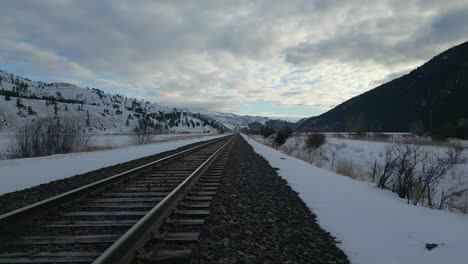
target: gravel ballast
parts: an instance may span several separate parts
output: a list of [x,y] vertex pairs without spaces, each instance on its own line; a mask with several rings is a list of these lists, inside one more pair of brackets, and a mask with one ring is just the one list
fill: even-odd
[[290,188],[285,180],[281,179],[265,159],[254,152],[251,146],[247,144],[245,140],[239,136],[232,151],[232,155],[221,184],[201,235],[196,256],[199,263],[342,263],[349,263],[347,257],[336,245],[335,239],[317,224],[316,217],[299,197],[297,193]]
[[0,214],[6,213],[51,197],[85,185],[140,166],[152,161],[165,157],[180,151],[208,142],[210,140],[191,144],[169,151],[163,152],[153,155],[133,160],[123,163],[78,175],[63,179],[54,181],[29,188],[13,192],[0,195]]

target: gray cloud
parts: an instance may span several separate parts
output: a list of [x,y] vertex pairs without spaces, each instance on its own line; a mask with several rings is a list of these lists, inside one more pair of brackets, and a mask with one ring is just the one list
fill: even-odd
[[[416,1],[411,1],[407,4],[401,3],[394,5],[388,5],[386,13],[391,15],[360,20],[350,19],[346,25],[340,25],[333,36],[317,41],[307,41],[285,49],[285,61],[297,65],[306,65],[325,60],[337,60],[354,63],[368,61],[387,66],[406,62],[426,60],[447,48],[467,40],[468,34],[468,28],[461,26],[468,23],[468,3],[457,1],[442,2]],[[353,9],[356,17],[366,16],[360,12],[369,12],[369,9],[357,10]],[[428,15],[424,13],[433,13],[434,9],[438,11],[433,14]]]
[[130,95],[150,98],[162,104],[201,109],[236,111],[245,103],[258,100],[271,101],[274,105],[308,107],[323,111],[427,60],[442,50],[465,41],[468,35],[468,3],[461,1],[412,0],[360,1],[295,0],[287,1],[272,0],[248,1],[139,1],[135,3],[121,0],[99,1],[18,0],[2,2],[0,10],[0,63],[13,68],[19,73],[40,79],[45,76],[58,81],[66,80],[80,84],[119,89]]

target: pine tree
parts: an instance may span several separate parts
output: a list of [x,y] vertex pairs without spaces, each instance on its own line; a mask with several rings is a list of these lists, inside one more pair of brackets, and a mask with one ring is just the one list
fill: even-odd
[[59,109],[57,104],[58,103],[54,102],[54,114],[57,115],[58,115],[58,109]]
[[16,105],[16,106],[18,109],[18,113],[21,113],[21,108],[24,107],[24,106],[21,101],[21,98],[17,98]]
[[90,125],[90,117],[89,110],[87,110],[86,115],[86,126],[89,127]]
[[16,106],[17,108],[21,108],[23,106],[21,100],[21,98],[18,98],[16,101]]
[[28,109],[28,114],[31,115],[35,115],[36,113],[37,112],[33,111],[31,106],[28,106],[27,111]]

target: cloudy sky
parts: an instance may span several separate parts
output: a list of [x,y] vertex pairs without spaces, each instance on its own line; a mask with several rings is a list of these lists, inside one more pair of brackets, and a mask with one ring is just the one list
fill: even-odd
[[320,114],[343,101],[407,72],[448,48],[468,40],[468,1],[437,0],[331,1],[327,0],[185,1],[127,1],[119,0],[105,1],[33,0],[27,1],[12,0],[0,2],[0,68],[38,80],[49,81],[65,81],[84,86],[96,87],[108,91],[152,100],[165,105],[191,108],[198,111],[205,110],[283,117],[300,117]]

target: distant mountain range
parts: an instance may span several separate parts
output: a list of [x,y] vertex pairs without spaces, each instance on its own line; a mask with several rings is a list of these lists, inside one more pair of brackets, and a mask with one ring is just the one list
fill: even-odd
[[396,132],[411,131],[419,133],[432,132],[467,133],[468,129],[468,41],[440,54],[408,74],[381,85],[373,89],[342,103],[324,114],[297,122],[299,131],[375,131]]
[[145,117],[153,124],[160,126],[168,133],[198,133],[236,130],[247,126],[251,122],[265,122],[269,118],[261,117],[241,116],[228,113],[196,113],[186,109],[179,109],[160,105],[156,103],[116,94],[110,94],[95,88],[85,88],[66,83],[49,83],[32,80],[0,70],[0,133],[13,133],[17,127],[40,118],[55,117],[65,117],[72,118],[83,128],[97,134],[123,134],[131,132],[137,124],[139,119]]
[[231,113],[227,113],[213,112],[215,113],[207,112],[201,113],[207,116],[220,122],[225,126],[233,131],[239,131],[243,128],[247,127],[252,123],[257,123],[264,124],[271,119],[267,117],[257,116],[242,115],[238,115]]

